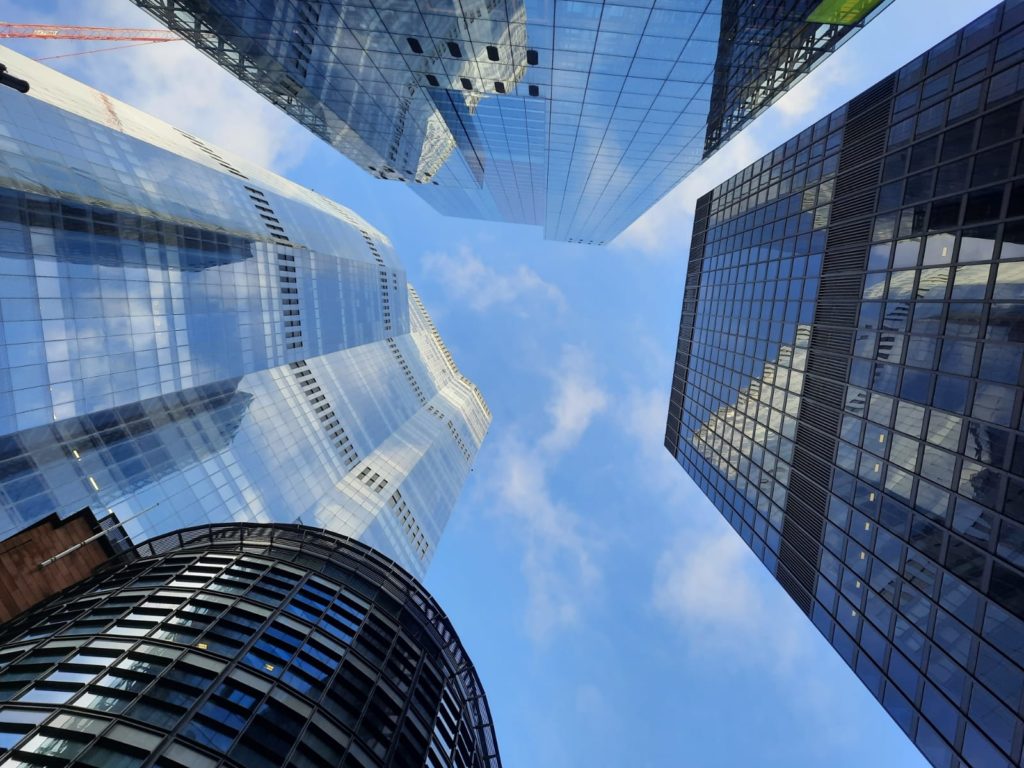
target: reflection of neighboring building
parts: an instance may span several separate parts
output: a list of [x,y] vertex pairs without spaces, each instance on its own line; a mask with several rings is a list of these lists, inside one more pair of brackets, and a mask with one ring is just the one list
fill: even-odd
[[94,503],[97,486],[116,487],[118,495],[129,496],[168,475],[179,473],[214,456],[228,448],[238,431],[254,396],[238,390],[238,379],[182,390],[171,394],[61,420],[53,424],[25,429],[8,438],[0,483],[0,519],[30,521],[56,510],[71,510]]
[[[665,445],[798,605],[934,766],[1020,766],[1024,738],[1024,431],[1024,165],[1019,163],[1024,100],[1022,85],[1024,13],[1005,2],[699,199],[691,248]],[[778,392],[779,367],[796,328],[808,330],[798,393]]]
[[400,0],[382,0],[359,7],[344,1],[268,0],[241,8],[229,0],[133,0],[373,175],[405,182],[443,214],[542,225],[549,239],[602,244],[612,239],[838,45],[887,5],[887,0],[836,3],[806,0],[766,3],[705,3],[671,7],[534,0],[442,2],[423,7]]
[[[56,512],[64,516],[89,506],[100,517],[113,513],[136,540],[184,525],[226,521],[302,522],[363,539],[420,575],[427,566],[491,419],[480,393],[457,369],[386,238],[346,209],[6,50],[5,62],[32,83],[31,94],[0,93],[5,152],[0,156],[0,307],[3,318],[0,365],[0,539]],[[49,148],[39,149],[40,125],[47,132]]]
[[[689,437],[695,450],[763,514],[768,516],[772,509],[781,510],[785,503],[793,455],[793,444],[805,369],[809,330],[808,326],[797,326],[795,345],[780,345],[777,359],[765,362],[763,373],[741,389],[734,403],[721,405],[707,421]],[[776,524],[781,524],[781,515],[776,511]]]

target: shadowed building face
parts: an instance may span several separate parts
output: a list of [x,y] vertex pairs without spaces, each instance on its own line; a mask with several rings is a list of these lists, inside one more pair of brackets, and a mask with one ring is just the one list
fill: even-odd
[[1017,766],[1024,737],[1024,444],[1021,375],[1024,345],[1024,165],[1021,157],[1024,5],[1005,2],[698,200],[665,445],[934,766]]

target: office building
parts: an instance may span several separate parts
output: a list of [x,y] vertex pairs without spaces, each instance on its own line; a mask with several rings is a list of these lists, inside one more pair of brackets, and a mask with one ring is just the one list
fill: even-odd
[[691,245],[666,436],[666,447],[934,766],[1019,766],[1024,735],[1024,446],[1021,375],[1024,346],[1024,162],[1020,144],[1024,95],[1024,4],[1006,1],[699,199]]
[[339,766],[423,768],[500,768],[501,762],[486,697],[470,659],[441,608],[406,571],[368,547],[337,534],[296,526],[225,524],[176,531],[139,545],[84,581],[0,628],[0,757],[5,765],[192,768],[332,768]]
[[459,372],[386,237],[344,207],[5,49],[0,59],[32,87],[28,95],[0,88],[0,540],[56,514],[63,518],[88,507],[101,525],[116,519],[134,542],[196,523],[236,521],[299,523],[357,538],[422,576],[491,420],[479,390]]
[[480,0],[428,3],[405,0],[272,0],[245,4],[224,0],[132,0],[374,176],[407,183],[442,214],[543,226],[547,239],[600,244],[611,240],[818,62],[886,6],[889,0],[777,0],[758,4],[741,1],[633,0],[627,3],[524,0]]

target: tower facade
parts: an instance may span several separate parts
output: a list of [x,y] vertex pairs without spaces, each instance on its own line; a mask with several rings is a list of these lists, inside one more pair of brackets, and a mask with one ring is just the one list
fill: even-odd
[[99,519],[114,515],[135,542],[192,523],[235,521],[300,523],[360,538],[420,576],[428,564],[491,418],[478,389],[458,370],[386,237],[341,205],[224,152],[6,49],[3,62],[32,84],[28,96],[4,88],[0,94],[0,312],[0,540],[52,514],[68,515],[89,506]]
[[697,203],[666,434],[667,448],[929,760],[936,766],[1019,766],[1024,738],[1024,448],[1021,365],[1024,355],[1024,160],[1020,145],[1024,96],[1024,5],[1007,1],[702,197]]
[[18,764],[183,768],[247,768],[373,766],[500,768],[501,762],[487,701],[473,665],[440,607],[407,572],[375,551],[346,537],[297,526],[230,524],[181,530],[147,542],[107,564],[99,573],[0,628],[0,755]]
[[621,3],[526,0],[416,3],[408,1],[272,0],[244,5],[224,0],[133,0],[144,9],[376,177],[405,182],[443,214],[539,225],[548,239],[601,244],[612,239],[852,33],[883,8],[889,0],[775,0],[767,3],[634,1]]

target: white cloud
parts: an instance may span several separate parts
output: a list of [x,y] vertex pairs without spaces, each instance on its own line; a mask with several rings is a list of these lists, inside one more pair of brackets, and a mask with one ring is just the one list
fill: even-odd
[[680,537],[672,546],[662,553],[657,564],[653,604],[663,613],[681,625],[705,624],[731,631],[746,629],[756,625],[760,608],[754,594],[754,589],[744,571],[745,546],[740,538],[730,531],[701,538]]
[[783,673],[791,669],[796,658],[807,651],[806,643],[795,627],[798,620],[796,608],[782,591],[761,574],[755,576],[754,569],[762,567],[736,533],[720,524],[713,529],[691,530],[679,535],[660,555],[655,568],[652,601],[655,608],[684,634],[691,651],[697,654],[723,654]]
[[546,410],[552,420],[552,428],[540,439],[540,446],[547,454],[560,453],[576,444],[595,416],[607,408],[608,396],[595,380],[589,360],[581,349],[567,345],[563,350],[562,363],[555,377],[557,389],[555,395],[546,405]]
[[[706,528],[683,530],[662,552],[657,560],[651,594],[653,607],[674,627],[682,649],[690,654],[693,661],[726,675],[738,670],[742,676],[758,675],[765,687],[801,692],[790,700],[798,716],[826,742],[836,748],[855,744],[860,735],[852,729],[870,694],[745,545],[741,538],[720,518]],[[807,669],[816,671],[808,678]]]
[[617,400],[616,418],[625,436],[634,442],[635,470],[643,475],[647,486],[666,508],[685,508],[684,504],[691,494],[692,485],[683,470],[664,446],[668,407],[668,393],[666,388],[653,387],[648,389],[634,388]]
[[[297,165],[314,141],[312,134],[184,41],[137,46],[43,62],[97,89],[248,160],[281,173]],[[124,0],[86,3],[63,1],[49,17],[13,2],[0,2],[1,17],[26,22],[115,27],[159,28],[156,20]],[[34,41],[21,44],[18,49],[32,57],[45,57],[120,45],[116,42]]]
[[519,536],[523,539],[524,549],[522,566],[528,592],[525,622],[528,635],[537,642],[545,642],[555,631],[576,625],[588,594],[600,582],[600,573],[595,563],[596,543],[582,529],[582,522],[578,515],[552,498],[547,476],[551,459],[519,441],[512,439],[500,444],[497,460],[501,475],[495,481],[499,513],[514,521]]
[[539,439],[527,442],[513,436],[498,444],[495,475],[491,480],[497,499],[496,511],[515,523],[517,534],[524,542],[523,570],[528,592],[526,619],[527,634],[536,642],[545,642],[557,631],[577,625],[581,619],[581,611],[590,601],[602,577],[596,559],[602,546],[597,535],[588,528],[584,519],[553,497],[549,484],[549,475],[563,456],[577,445],[596,415],[607,407],[608,396],[595,380],[588,357],[578,348],[565,346],[558,369],[551,375],[556,388],[545,409],[551,418],[550,425]]
[[556,286],[543,280],[535,271],[523,265],[511,266],[508,271],[502,272],[483,262],[466,246],[461,246],[454,255],[442,253],[428,253],[424,258],[424,264],[438,283],[442,284],[450,295],[476,312],[484,312],[497,305],[510,304],[518,306],[522,302],[530,299],[552,302],[559,310],[564,309],[565,301],[563,294]]

